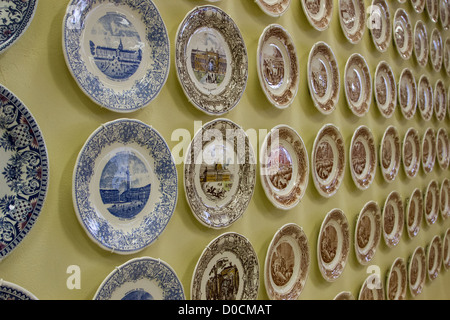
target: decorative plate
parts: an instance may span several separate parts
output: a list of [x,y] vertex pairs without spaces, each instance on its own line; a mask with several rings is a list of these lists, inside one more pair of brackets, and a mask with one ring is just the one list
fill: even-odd
[[435,235],[430,243],[427,247],[427,270],[429,280],[433,280],[437,278],[441,268],[443,259],[442,252],[442,244],[440,236]]
[[430,61],[434,70],[438,73],[441,69],[443,60],[443,43],[441,33],[437,28],[434,28],[431,34],[430,39]]
[[155,259],[150,257],[133,258],[120,266],[115,268],[105,279],[100,286],[94,296],[93,300],[185,300],[185,296],[182,284],[175,272],[167,263],[159,259]]
[[403,201],[400,194],[396,191],[392,191],[388,196],[384,204],[382,212],[382,223],[383,235],[386,245],[391,248],[397,246],[400,241],[401,237],[403,233],[404,221],[404,212]]
[[332,18],[333,12],[333,6],[334,0],[301,0],[302,7],[305,14],[310,24],[317,30],[322,31],[326,30],[329,26]]
[[395,179],[399,171],[401,160],[401,146],[400,137],[396,127],[391,125],[385,130],[380,147],[380,152],[379,150],[380,158],[380,163],[382,174],[386,182],[393,182]]
[[217,229],[228,227],[242,216],[248,206],[254,191],[256,176],[256,159],[248,137],[244,130],[232,121],[225,119],[216,119],[204,125],[195,135],[187,151],[184,168],[184,187],[187,201],[193,214],[199,222],[208,227]]
[[25,300],[38,300],[38,298],[33,294],[27,290],[16,284],[0,279],[0,301],[2,300],[4,301],[9,300],[7,301],[14,300],[18,301]]
[[339,99],[340,85],[340,76],[338,64],[335,55],[329,46],[324,42],[317,42],[312,48],[309,54],[308,67],[308,82],[309,90],[313,100],[314,104],[318,110],[324,114],[329,114],[334,110]]
[[253,300],[257,299],[259,286],[259,264],[256,252],[248,239],[238,233],[230,232],[221,235],[210,242],[203,252],[196,265],[192,279],[191,286],[191,300]]
[[410,178],[414,178],[417,174],[419,170],[420,166],[421,158],[420,152],[421,152],[420,146],[420,142],[418,132],[415,128],[409,128],[407,132],[404,137],[403,144],[402,153],[403,165],[406,175]]
[[377,66],[375,73],[374,80],[374,93],[377,106],[382,115],[386,118],[390,118],[393,114],[395,110],[397,103],[397,86],[394,74],[389,64],[385,61],[381,61]]
[[374,180],[377,166],[377,153],[376,151],[374,137],[370,129],[364,125],[360,125],[355,131],[352,138],[349,153],[350,169],[353,181],[359,189],[364,190],[368,188]]
[[430,83],[428,76],[422,75],[419,80],[418,85],[418,106],[422,117],[425,121],[429,121],[432,117],[434,106],[433,93],[433,89]]
[[440,3],[439,8],[440,6],[439,15],[440,19],[443,30],[448,30],[450,27],[450,4],[449,0],[440,0]]
[[275,106],[279,108],[286,108],[292,103],[296,96],[299,83],[299,65],[295,45],[289,33],[281,26],[277,24],[271,24],[265,28],[259,40],[257,52],[257,68],[259,80],[265,94],[269,101]]
[[445,220],[450,217],[450,181],[448,178],[444,178],[444,179],[441,184],[440,191],[440,211],[442,219]]
[[437,120],[440,121],[444,120],[446,114],[447,108],[447,92],[441,79],[438,79],[435,84],[434,93],[434,109]]
[[425,4],[426,0],[411,0],[411,3],[415,11],[420,14],[421,13],[422,13],[425,7]]
[[381,52],[385,52],[389,46],[391,41],[392,36],[392,32],[389,6],[385,0],[373,0],[372,5],[368,7],[369,9],[369,17],[368,24],[372,37],[372,39],[377,50]]
[[132,254],[148,246],[159,237],[172,217],[177,201],[177,172],[172,154],[164,139],[155,129],[140,121],[128,119],[118,119],[102,125],[92,133],[79,153],[73,173],[73,202],[78,219],[90,238],[103,249],[121,254]]
[[260,156],[261,161],[260,170],[261,182],[266,195],[271,202],[278,208],[283,209],[290,209],[296,206],[304,195],[308,184],[309,176],[309,162],[307,150],[302,139],[294,129],[286,125],[278,125],[272,129],[265,139],[261,148]]
[[365,5],[363,0],[339,0],[339,10],[340,24],[343,32],[345,36],[351,43],[355,44],[359,42],[362,38],[364,34],[366,27],[365,21],[366,17],[366,12]]
[[385,298],[384,287],[379,274],[372,274],[367,277],[362,286],[359,293],[358,300],[384,300]]
[[445,270],[449,270],[450,268],[450,228],[448,228],[445,233],[442,244],[443,254],[443,266]]
[[197,108],[210,115],[222,115],[232,110],[240,100],[247,84],[248,70],[248,63],[247,50],[242,36],[239,29],[231,17],[218,7],[207,5],[197,7],[189,12],[179,26],[176,36],[175,49],[175,62],[179,81],[190,102]]
[[418,296],[422,291],[425,283],[426,277],[426,261],[425,252],[424,248],[419,246],[415,250],[413,254],[410,258],[408,264],[408,276],[410,293],[414,297]]
[[370,201],[365,204],[363,208],[360,212],[358,218],[355,229],[355,236],[354,240],[355,246],[355,251],[357,259],[361,264],[366,265],[373,259],[380,241],[381,235],[381,211],[379,205],[374,201]]
[[398,8],[395,13],[394,17],[393,26],[394,42],[396,45],[397,50],[400,56],[405,60],[410,58],[412,54],[414,45],[413,32],[408,13],[402,8]]
[[449,141],[447,132],[445,128],[440,128],[437,133],[436,142],[437,157],[438,163],[440,167],[442,170],[446,170],[448,168],[449,164],[450,152],[449,147]]
[[448,76],[450,76],[450,37],[448,37],[445,42],[444,44],[443,57],[443,62],[444,68]]
[[405,213],[407,231],[410,238],[411,239],[418,235],[420,229],[423,216],[423,199],[421,190],[419,188],[415,188],[411,194],[410,198],[406,199],[406,209]]
[[322,223],[318,238],[317,253],[319,268],[324,279],[331,282],[337,280],[343,272],[348,259],[350,248],[350,234],[349,225],[346,217],[342,210],[338,209],[332,209],[326,216]]
[[407,119],[411,119],[414,115],[416,111],[417,105],[417,86],[415,78],[410,68],[405,68],[402,72],[399,79],[398,87],[398,91],[399,103],[403,116]]
[[47,148],[41,131],[34,117],[25,105],[11,92],[0,84],[0,132],[1,170],[0,183],[1,187],[0,198],[0,261],[13,251],[26,236],[37,220],[44,204],[48,190],[49,176],[49,166]]
[[433,169],[435,164],[436,154],[436,137],[434,129],[430,127],[426,131],[422,139],[422,148],[421,152],[422,156],[422,166],[425,173],[430,173]]
[[407,278],[407,270],[405,261],[401,258],[396,258],[391,267],[388,274],[386,281],[386,296],[388,300],[405,300],[406,296],[408,283]]
[[0,0],[0,9],[2,13],[2,22],[0,26],[0,53],[3,52],[20,38],[28,28],[32,21],[38,4],[38,0],[29,0],[25,1],[21,0]]
[[354,114],[360,117],[364,116],[369,110],[372,99],[372,81],[370,71],[366,61],[362,55],[355,53],[348,58],[345,68],[344,81],[345,93],[348,105]]
[[351,292],[349,291],[342,291],[335,296],[334,300],[355,300],[355,298]]
[[305,286],[308,275],[310,266],[310,257],[309,246],[307,237],[302,228],[292,222],[285,225],[276,232],[269,246],[265,261],[264,280],[267,293],[270,299],[281,300],[297,300]]
[[156,98],[165,83],[169,73],[170,63],[169,36],[164,23],[155,4],[150,0],[93,0],[88,2],[76,0],[71,0],[68,5],[63,23],[63,49],[66,62],[71,73],[80,87],[88,97],[101,106],[117,112],[132,112],[147,105]]
[[345,170],[346,161],[344,140],[338,128],[332,124],[325,124],[320,130],[315,139],[311,159],[311,167],[314,184],[319,194],[325,197],[331,197],[337,192],[342,182]]
[[291,1],[292,0],[255,0],[255,1],[262,10],[265,13],[270,16],[274,17],[278,17],[284,14],[288,9],[290,5]]
[[438,0],[426,0],[426,10],[431,21],[435,23],[438,21],[439,13],[439,4]]
[[440,203],[439,198],[439,194],[440,192],[438,184],[436,180],[431,180],[428,185],[426,191],[424,195],[424,210],[425,220],[429,226],[430,225],[434,224],[437,220],[439,213],[439,207]]
[[429,49],[429,43],[427,30],[425,25],[422,20],[418,20],[415,25],[414,32],[414,52],[416,59],[418,63],[421,67],[425,67],[428,61]]

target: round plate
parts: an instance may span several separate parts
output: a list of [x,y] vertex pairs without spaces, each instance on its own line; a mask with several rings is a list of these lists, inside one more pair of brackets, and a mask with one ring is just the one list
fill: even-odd
[[342,182],[345,170],[346,159],[344,141],[339,129],[334,124],[326,124],[321,129],[315,138],[311,160],[311,167],[314,184],[318,192],[325,197],[330,197],[336,193]]
[[449,146],[449,141],[447,132],[445,128],[440,128],[437,133],[436,142],[437,159],[438,161],[439,166],[442,170],[446,170],[448,168],[449,164],[450,153]]
[[308,65],[308,82],[309,90],[313,100],[314,104],[318,110],[324,114],[329,114],[334,110],[339,99],[340,85],[340,75],[337,60],[331,48],[324,42],[317,42],[312,48],[309,54]]
[[272,129],[265,139],[261,148],[260,157],[261,157],[260,172],[261,182],[266,195],[271,202],[278,208],[283,209],[290,209],[296,206],[304,195],[308,184],[309,176],[309,161],[306,148],[302,139],[294,129],[286,125],[278,125]]
[[348,105],[354,114],[360,117],[364,116],[369,110],[372,99],[372,81],[370,71],[366,61],[362,55],[355,53],[348,58],[345,68],[344,79],[345,93]]
[[404,222],[404,211],[403,202],[400,194],[396,191],[392,191],[388,196],[384,204],[382,212],[382,223],[383,235],[386,245],[391,248],[397,246],[400,241],[403,232]]
[[317,30],[322,31],[326,30],[329,26],[332,18],[333,12],[333,6],[334,0],[301,0],[302,7],[305,14],[310,24]]
[[392,32],[389,6],[385,0],[373,0],[372,4],[369,8],[369,18],[368,23],[370,31],[371,31],[372,39],[377,50],[381,52],[385,52],[389,46],[391,41],[392,36]]
[[391,267],[387,276],[386,283],[386,296],[388,300],[405,300],[406,296],[408,283],[407,278],[407,270],[405,261],[401,258],[396,258]]
[[411,3],[415,11],[420,14],[421,13],[422,13],[425,7],[425,4],[426,0],[411,0]]
[[428,279],[432,280],[436,279],[440,271],[442,264],[443,259],[442,252],[443,254],[442,248],[442,244],[440,236],[435,235],[430,243],[427,247],[426,251],[427,255],[426,259],[427,263]]
[[359,293],[358,300],[384,300],[385,295],[384,291],[384,287],[379,274],[372,274],[367,277],[362,286]]
[[99,287],[93,298],[95,300],[185,300],[184,290],[181,282],[173,269],[165,262],[159,259],[155,259],[150,257],[133,258],[113,270],[105,279]]
[[184,168],[184,187],[187,201],[194,216],[205,226],[216,229],[228,227],[242,216],[248,206],[254,191],[256,175],[256,161],[253,150],[248,137],[244,130],[232,121],[225,119],[217,119],[205,124],[195,135],[187,151]]
[[440,121],[444,120],[446,114],[447,108],[447,92],[441,79],[438,79],[435,84],[434,93],[434,109],[437,120]]
[[443,254],[442,253],[443,259],[442,258],[443,263],[443,266],[445,270],[449,270],[450,268],[450,228],[448,228],[445,233],[442,244]]
[[353,295],[350,291],[342,291],[335,296],[334,300],[355,300],[354,296]]
[[431,21],[435,23],[438,21],[439,13],[439,1],[437,0],[426,0],[426,10]]
[[27,290],[16,284],[0,279],[0,301],[9,301],[13,300],[17,301],[28,300],[38,300],[38,298],[33,294]]
[[428,76],[422,75],[419,80],[418,85],[418,107],[420,111],[422,118],[426,121],[430,120],[432,116],[434,107],[433,93],[433,89],[429,80]]
[[170,66],[170,54],[169,35],[157,8],[151,0],[140,1],[122,0],[91,1],[87,4],[78,0],[71,0],[68,5],[63,23],[63,49],[66,62],[71,73],[80,87],[88,97],[101,106],[117,112],[132,112],[147,105],[158,95],[166,81]]
[[421,67],[425,67],[428,61],[429,49],[429,43],[427,30],[425,25],[422,20],[418,20],[415,25],[414,32],[414,52],[416,59],[418,63]]
[[399,171],[401,160],[401,146],[400,137],[396,127],[391,125],[385,130],[380,147],[380,152],[379,150],[380,158],[380,163],[382,174],[386,182],[393,182],[395,179]]
[[375,73],[374,80],[374,93],[377,106],[382,115],[386,118],[390,118],[393,114],[395,110],[397,103],[397,86],[392,68],[390,66],[386,61],[381,61],[377,66]]
[[216,6],[198,6],[189,12],[179,26],[176,34],[175,49],[175,61],[178,78],[186,96],[193,105],[207,114],[212,115],[222,115],[233,109],[240,100],[247,84],[248,70],[248,63],[247,50],[242,36],[238,27],[229,15]]
[[425,173],[429,173],[433,170],[435,162],[436,156],[436,137],[434,129],[430,127],[431,128],[428,128],[423,136],[422,141],[422,148],[421,152],[422,156],[422,166]]
[[406,209],[405,214],[407,231],[410,238],[411,239],[418,235],[420,229],[423,216],[423,199],[421,190],[419,188],[415,188],[412,193],[410,197],[406,199]]
[[326,216],[322,223],[318,238],[317,253],[319,268],[324,279],[331,282],[337,280],[343,272],[349,255],[350,247],[350,233],[348,221],[344,213],[339,209],[332,209]]
[[363,0],[339,0],[339,10],[340,24],[343,32],[345,36],[351,43],[355,44],[359,42],[362,38],[364,34],[366,28],[365,19],[365,11],[366,13],[365,5]]
[[79,221],[91,239],[103,249],[121,254],[132,254],[148,246],[160,236],[171,218],[177,202],[177,172],[172,154],[164,139],[156,130],[140,121],[128,119],[118,119],[102,125],[92,133],[79,153],[73,173],[73,198],[75,210]]
[[11,92],[0,84],[0,149],[1,153],[0,180],[0,261],[15,249],[28,234],[39,216],[45,201],[48,190],[49,176],[49,166],[47,148],[41,131],[35,119],[26,106]]
[[395,13],[393,22],[393,26],[394,42],[396,46],[398,52],[401,57],[406,60],[410,58],[412,54],[413,50],[414,42],[412,26],[410,20],[408,13],[402,8],[398,8]]
[[450,37],[448,37],[445,42],[444,44],[443,57],[443,62],[444,68],[448,76],[450,76]]
[[404,137],[403,144],[402,153],[403,165],[406,175],[410,178],[414,178],[417,174],[419,170],[420,166],[421,158],[420,152],[421,152],[420,146],[420,142],[418,132],[415,128],[409,128],[407,132]]
[[441,69],[443,60],[443,43],[441,33],[437,28],[434,28],[431,34],[430,39],[430,51],[429,55],[430,57],[430,61],[434,70],[438,73]]
[[408,273],[409,287],[411,295],[415,297],[421,293],[423,289],[425,283],[426,277],[426,261],[425,252],[424,248],[419,246],[415,250],[412,256],[410,257],[408,265]]
[[285,225],[276,232],[269,246],[265,261],[264,279],[265,283],[266,291],[270,299],[279,300],[297,300],[305,286],[308,275],[310,264],[310,255],[308,241],[307,237],[302,228],[292,222]]
[[444,178],[444,179],[441,184],[440,191],[440,211],[442,219],[445,220],[450,217],[450,182],[448,178]]
[[352,138],[349,153],[350,169],[353,181],[359,189],[364,190],[368,188],[374,180],[377,166],[377,155],[375,146],[374,137],[371,131],[367,126],[361,125],[355,131]]
[[258,297],[259,281],[259,264],[256,252],[248,239],[238,233],[231,232],[223,234],[212,240],[204,250],[196,265],[192,279],[191,286],[191,300],[254,300]]
[[281,26],[277,24],[271,24],[265,28],[259,39],[257,54],[257,68],[259,80],[262,88],[269,101],[275,106],[279,108],[286,108],[292,103],[296,96],[299,83],[299,65],[295,45],[289,33]]
[[448,30],[450,27],[450,4],[449,0],[440,0],[439,3],[440,11],[439,9],[440,15],[439,13],[442,28],[444,29],[442,30]]
[[379,205],[374,201],[368,201],[359,214],[355,229],[355,236],[354,240],[355,246],[355,251],[357,259],[361,264],[366,265],[373,259],[380,241],[381,235],[381,213]]
[[278,17],[284,14],[288,9],[290,5],[291,1],[292,0],[254,0],[263,11],[265,13],[270,16],[274,17]]
[[417,105],[417,86],[415,78],[410,68],[405,68],[402,72],[399,79],[398,87],[398,91],[399,103],[403,116],[407,119],[411,119],[414,115],[416,111]]
[[439,207],[440,203],[439,198],[439,192],[440,192],[438,184],[436,180],[431,180],[428,185],[425,193],[424,194],[424,210],[425,220],[429,226],[430,225],[434,224],[437,220],[439,213]]

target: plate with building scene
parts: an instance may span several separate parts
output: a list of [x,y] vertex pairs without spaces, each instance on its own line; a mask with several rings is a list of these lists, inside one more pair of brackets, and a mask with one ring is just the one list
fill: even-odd
[[398,52],[401,57],[406,60],[410,58],[412,54],[414,45],[413,31],[409,16],[407,12],[402,8],[398,8],[395,13],[393,23],[393,28],[394,42],[396,46]]
[[349,162],[352,178],[355,184],[359,189],[364,190],[368,188],[372,183],[375,177],[377,162],[377,153],[375,145],[374,137],[371,130],[366,125],[360,125],[355,131],[352,138],[349,153]]
[[436,154],[436,143],[435,141],[436,137],[435,132],[433,128],[429,127],[424,134],[422,138],[422,148],[421,157],[422,167],[425,173],[430,173],[433,169],[435,164]]
[[356,116],[361,117],[365,115],[369,110],[372,100],[372,81],[370,71],[367,63],[364,57],[358,53],[354,53],[349,58],[345,66],[344,77],[344,82],[345,94],[348,105],[351,110]]
[[440,203],[439,207],[442,219],[445,220],[450,217],[450,181],[448,178],[444,178],[441,184],[440,189],[440,196],[439,194]]
[[418,86],[418,99],[417,103],[420,113],[422,117],[425,121],[429,121],[432,116],[434,108],[433,89],[430,82],[428,76],[424,74],[419,79]]
[[439,166],[442,170],[446,170],[449,166],[450,158],[450,148],[448,134],[446,129],[442,127],[438,129],[436,136],[436,145],[437,159]]
[[309,22],[316,30],[321,31],[326,30],[329,26],[332,18],[333,12],[333,6],[334,0],[301,0],[302,7],[305,14]]
[[404,221],[404,210],[403,201],[400,194],[396,191],[392,191],[388,196],[384,204],[382,211],[382,225],[383,235],[386,245],[391,248],[397,246],[400,241],[401,237],[403,233]]
[[435,23],[438,21],[439,15],[439,0],[426,0],[426,5],[425,7],[429,17],[431,21]]
[[363,0],[339,0],[339,10],[340,24],[344,34],[349,41],[354,44],[358,43],[362,38],[364,34],[366,27],[366,12],[365,5]]
[[385,181],[389,182],[393,182],[397,176],[399,171],[401,160],[401,142],[399,134],[397,128],[392,125],[385,130],[380,146],[379,156],[380,162],[381,171]]
[[395,110],[397,103],[397,86],[394,74],[392,69],[389,64],[385,61],[381,61],[377,66],[374,77],[374,82],[373,89],[377,106],[381,114],[386,118],[390,118],[393,114]]
[[444,82],[440,79],[438,79],[435,84],[434,93],[434,112],[438,121],[443,121],[445,117],[447,110],[447,92],[445,87],[444,86]]
[[362,265],[367,265],[373,258],[375,254],[381,238],[382,227],[381,212],[380,208],[377,202],[373,201],[368,201],[361,210],[358,217],[355,229],[355,236],[354,240],[355,246],[355,251],[357,259]]
[[402,113],[405,118],[409,120],[415,115],[417,107],[417,84],[412,70],[408,68],[404,68],[399,78],[398,85],[398,98],[400,108]]
[[369,10],[369,15],[368,26],[371,33],[372,39],[375,46],[377,50],[381,52],[385,52],[389,46],[391,41],[392,35],[392,31],[390,15],[390,10],[388,4],[385,0],[373,0],[371,5],[368,10]]
[[408,178],[413,178],[417,176],[420,167],[421,159],[421,153],[420,142],[418,133],[417,129],[410,127],[406,133],[403,140],[402,154],[403,166],[405,172]]
[[386,296],[387,300],[405,300],[406,298],[407,288],[408,284],[407,279],[407,270],[405,261],[401,258],[396,258],[389,269],[388,274],[386,280]]
[[73,173],[73,202],[78,219],[90,238],[103,249],[120,254],[131,254],[139,251],[151,244],[161,235],[171,218],[177,202],[177,172],[172,154],[163,137],[152,127],[138,120],[118,119],[102,125],[91,134],[79,153]]
[[405,210],[406,227],[409,238],[411,239],[417,236],[420,230],[423,217],[423,205],[424,207],[423,201],[422,192],[419,188],[415,188],[412,192],[410,196],[406,200],[406,212]]
[[430,61],[432,66],[434,70],[434,71],[438,72],[441,70],[443,61],[444,51],[442,36],[441,32],[436,28],[434,28],[431,33],[429,41],[430,41],[430,53],[429,51]]
[[441,269],[443,259],[442,252],[442,243],[441,238],[436,234],[428,245],[427,244],[426,250],[427,258],[426,256],[427,262],[427,271],[429,280],[435,280],[437,277]]
[[417,20],[414,30],[414,52],[416,59],[418,63],[421,67],[425,67],[428,61],[429,49],[429,44],[428,35],[427,31],[426,26],[422,20]]
[[274,17],[278,17],[284,14],[288,9],[290,5],[291,1],[292,0],[255,0],[255,1],[262,10],[265,13],[270,16]]
[[422,293],[425,283],[427,270],[426,263],[426,259],[424,247],[418,246],[410,257],[408,261],[408,282],[411,295],[415,297]]
[[440,192],[439,187],[437,181],[433,179],[429,183],[424,193],[424,212],[425,220],[428,225],[432,225],[437,221],[439,213],[439,208],[440,204],[439,197]]

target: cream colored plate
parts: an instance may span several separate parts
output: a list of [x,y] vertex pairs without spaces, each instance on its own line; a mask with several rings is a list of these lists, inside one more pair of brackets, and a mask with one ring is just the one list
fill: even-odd
[[363,125],[358,127],[355,131],[351,141],[351,145],[349,151],[350,170],[351,172],[352,178],[355,184],[359,189],[364,190],[368,188],[372,183],[375,177],[377,162],[377,153],[376,151],[374,137],[370,129],[366,126]]
[[429,51],[430,61],[432,66],[435,71],[438,72],[441,70],[443,59],[443,43],[441,33],[437,28],[434,28],[430,36],[430,53]]
[[388,183],[394,181],[399,171],[401,160],[401,142],[399,134],[395,126],[389,126],[385,131],[381,142],[379,155],[382,174],[384,178]]
[[381,279],[380,275],[375,273],[368,276],[365,280],[361,288],[359,293],[358,300],[384,300],[385,298],[384,286]]
[[363,56],[357,53],[353,53],[348,59],[345,67],[344,78],[344,82],[345,94],[348,105],[354,114],[360,117],[364,116],[369,110],[372,99],[372,83],[370,71],[367,63]]
[[429,127],[424,134],[422,140],[422,149],[421,156],[422,162],[422,167],[425,173],[430,173],[433,169],[435,164],[436,154],[436,136],[435,132],[433,128]]
[[364,0],[339,0],[339,10],[340,24],[343,32],[346,37],[351,43],[355,44],[359,42],[362,38],[364,34],[366,27],[365,21],[366,15],[366,11],[365,7]]
[[431,280],[435,280],[439,274],[442,264],[443,259],[442,252],[443,254],[442,248],[442,244],[440,236],[435,235],[428,246],[426,250],[427,255],[426,260],[427,258],[427,268],[428,278]]
[[387,246],[392,248],[398,245],[400,241],[403,232],[404,222],[404,212],[403,201],[400,194],[396,191],[392,191],[388,196],[384,204],[382,212],[382,223],[383,235],[385,242]]
[[416,129],[411,127],[409,128],[404,137],[402,151],[403,166],[406,174],[408,178],[414,178],[417,174],[419,170],[420,166],[421,153],[420,142],[418,132]]
[[255,1],[262,10],[265,13],[270,16],[274,17],[278,17],[284,14],[288,9],[290,5],[291,1],[292,0],[255,0]]
[[401,258],[397,258],[393,263],[391,267],[387,276],[386,283],[386,296],[388,300],[405,300],[406,296],[408,283],[407,278],[407,270],[405,261]]
[[426,27],[422,20],[418,20],[415,25],[414,32],[414,52],[416,59],[418,63],[421,67],[425,67],[428,61],[429,49],[429,44],[428,35]]
[[433,93],[433,89],[430,83],[428,76],[424,74],[420,78],[418,84],[418,107],[421,115],[424,120],[427,121],[431,119],[433,112],[434,106]]
[[389,64],[385,61],[381,61],[377,66],[375,73],[374,80],[374,93],[377,106],[382,115],[386,118],[390,118],[394,112],[397,104],[397,86],[394,74]]
[[446,90],[444,86],[444,82],[440,79],[438,79],[435,84],[434,93],[434,110],[437,120],[440,121],[444,120],[447,110],[447,94]]
[[366,265],[373,259],[380,241],[381,235],[381,213],[379,205],[374,201],[370,201],[365,204],[358,217],[355,230],[355,237],[354,241],[355,245],[355,251],[357,259],[361,264]]
[[406,60],[410,58],[412,54],[413,50],[413,46],[414,40],[412,27],[408,13],[402,8],[398,8],[395,13],[393,22],[393,26],[394,42],[396,46],[398,52],[401,57]]
[[436,180],[431,180],[428,185],[426,190],[424,194],[424,210],[425,220],[429,226],[430,225],[434,224],[437,220],[439,213],[439,204],[440,206],[439,197],[439,188],[438,184]]
[[400,76],[398,86],[398,91],[399,103],[403,116],[408,120],[412,118],[415,114],[417,106],[417,86],[415,78],[413,72],[408,68],[404,68]]
[[333,6],[334,0],[301,0],[302,7],[305,14],[310,24],[316,29],[320,31],[326,30],[329,26],[332,18],[333,12]]
[[410,197],[406,199],[406,209],[405,214],[406,222],[406,226],[409,237],[411,239],[417,236],[420,230],[423,216],[423,199],[421,190],[419,188],[415,188],[412,193]]
[[387,1],[383,0],[373,0],[372,4],[369,8],[369,16],[368,25],[371,32],[373,42],[377,50],[381,52],[385,52],[389,46],[391,41],[392,35],[392,31],[390,15],[390,10]]
[[413,297],[415,297],[421,293],[425,284],[427,268],[426,267],[426,261],[425,252],[424,248],[419,246],[415,250],[412,256],[410,257],[408,265],[408,277],[410,292]]
[[446,170],[448,168],[449,164],[450,151],[449,148],[449,140],[447,130],[444,128],[440,128],[437,133],[436,142],[437,159],[438,161],[439,166],[442,170]]
[[440,211],[442,219],[445,220],[450,217],[450,181],[448,178],[444,178],[444,179],[441,184],[440,191]]

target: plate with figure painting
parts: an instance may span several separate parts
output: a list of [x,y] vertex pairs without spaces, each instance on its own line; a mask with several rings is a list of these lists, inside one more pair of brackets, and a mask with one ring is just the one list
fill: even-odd
[[426,0],[426,5],[425,7],[429,17],[431,21],[435,23],[438,21],[439,15],[439,0]]
[[388,196],[385,201],[382,211],[382,225],[383,235],[386,245],[391,248],[397,246],[400,241],[401,237],[403,233],[404,221],[404,210],[403,201],[400,194],[396,191],[392,191]]
[[442,219],[445,220],[450,217],[450,181],[448,178],[444,178],[441,184],[440,191],[439,200],[440,198],[440,203],[439,207]]
[[396,258],[389,270],[386,280],[386,298],[389,300],[405,300],[406,298],[408,284],[407,277],[407,268],[404,259],[400,258]]
[[177,173],[174,160],[170,150],[162,136],[152,127],[138,120],[118,119],[102,125],[91,134],[79,153],[73,173],[73,201],[78,220],[90,238],[103,249],[120,254],[131,254],[139,251],[153,243],[162,233],[172,217],[177,201]]
[[257,54],[257,70],[260,83],[263,90],[270,103],[279,108],[285,108],[289,106],[296,97],[299,83],[299,66],[297,54],[294,42],[287,30],[280,25],[276,24],[271,24],[265,28],[259,39]]
[[381,171],[384,178],[386,182],[393,182],[397,176],[399,171],[401,160],[401,142],[400,137],[398,131],[395,126],[390,125],[385,131],[380,145],[380,149],[379,154]]
[[443,262],[443,266],[445,270],[449,270],[450,268],[450,228],[448,228],[443,236],[442,247],[443,254],[442,252],[443,257],[442,262]]
[[239,102],[247,84],[248,70],[248,60],[247,51],[244,40],[238,27],[230,16],[217,6],[206,5],[194,8],[185,17],[178,27],[175,40],[175,62],[178,79],[185,94],[189,101],[198,109],[209,115],[222,115],[232,110]]
[[374,82],[373,89],[377,106],[381,114],[386,118],[390,118],[393,114],[395,110],[397,103],[397,86],[394,74],[389,64],[385,61],[381,61],[377,66],[374,77]]
[[398,86],[398,91],[399,103],[402,113],[405,118],[409,120],[415,115],[417,107],[417,85],[413,72],[408,68],[404,68],[400,76]]
[[9,282],[2,279],[0,279],[0,301],[13,301],[11,300],[17,301],[34,300],[38,300],[38,299],[35,295],[24,288],[14,283]]
[[424,212],[425,220],[429,226],[430,225],[434,224],[437,220],[439,213],[439,207],[440,203],[439,198],[439,192],[440,194],[439,186],[436,180],[431,180],[428,185],[424,194]]
[[369,188],[375,177],[377,162],[377,153],[376,151],[374,137],[371,130],[367,126],[361,125],[355,131],[352,138],[349,153],[349,159],[351,175],[354,182],[357,187],[362,190]]
[[406,212],[405,210],[406,227],[409,238],[411,239],[417,236],[420,230],[423,217],[423,205],[424,207],[423,201],[422,192],[419,188],[415,188],[412,192],[409,198],[406,199]]
[[292,0],[255,0],[255,1],[262,10],[265,13],[270,16],[274,17],[278,17],[284,14],[288,9],[290,5],[291,1]]
[[436,140],[436,144],[437,158],[439,166],[442,170],[446,170],[449,166],[450,157],[449,142],[448,134],[446,129],[444,128],[440,128],[437,132]]
[[293,223],[289,223],[280,228],[275,234],[269,246],[265,260],[264,279],[266,291],[270,299],[277,300],[297,300],[304,288],[308,276],[310,265],[310,257],[309,246],[307,237],[302,228]]
[[207,123],[196,133],[187,150],[184,168],[184,187],[187,201],[195,218],[205,226],[216,229],[225,228],[231,225],[241,217],[247,208],[254,192],[256,177],[256,158],[248,137],[242,128],[230,120],[220,118]]
[[435,235],[429,244],[426,249],[427,257],[426,256],[427,262],[427,271],[429,280],[435,280],[439,274],[442,264],[443,259],[442,252],[442,243],[441,238],[437,235]]
[[361,264],[366,265],[372,260],[375,254],[381,238],[381,227],[382,223],[381,218],[381,211],[377,202],[373,201],[368,201],[361,210],[358,217],[355,229],[355,237],[354,241],[355,245],[355,251],[357,259]]
[[422,138],[422,149],[421,151],[422,167],[425,173],[430,173],[433,169],[435,164],[436,154],[436,141],[435,143],[436,137],[435,132],[433,128],[429,127],[424,134]]
[[416,177],[418,173],[420,167],[421,157],[420,152],[421,154],[420,142],[418,132],[415,128],[409,128],[406,133],[404,137],[403,142],[402,153],[403,167],[408,178],[412,178]]
[[278,125],[272,129],[263,142],[260,155],[261,159],[260,170],[261,182],[266,195],[271,202],[278,208],[287,210],[296,206],[305,194],[309,179],[309,161],[307,151],[303,141],[296,130],[286,125]]
[[321,31],[326,30],[329,26],[332,18],[333,12],[333,7],[334,0],[301,0],[302,7],[305,14],[309,22],[316,30]]
[[429,43],[427,30],[425,25],[422,20],[418,20],[415,25],[414,32],[414,52],[416,59],[418,63],[421,67],[425,67],[428,61],[429,49]]
[[427,270],[426,265],[426,260],[425,251],[423,247],[419,246],[415,250],[411,257],[409,258],[408,265],[408,282],[411,295],[414,297],[418,296],[422,291],[424,287],[425,283]]
[[363,56],[357,53],[354,53],[349,57],[345,66],[344,77],[344,82],[345,94],[348,105],[353,113],[357,116],[360,117],[364,116],[369,110],[372,99],[372,81],[370,71],[367,63]]
[[436,117],[438,121],[443,121],[445,117],[447,110],[447,92],[441,79],[438,79],[435,84],[434,93],[434,110]]
[[339,10],[340,24],[343,32],[346,37],[351,43],[355,44],[359,42],[362,38],[364,34],[366,27],[366,12],[365,5],[363,0],[339,0]]
[[384,285],[379,274],[375,273],[376,274],[369,275],[365,280],[361,288],[358,296],[358,300],[384,300],[385,298]]
[[441,32],[436,28],[434,28],[430,36],[430,54],[429,52],[430,60],[431,64],[434,70],[434,71],[439,72],[441,69],[443,60],[444,52],[442,37]]
[[432,116],[434,108],[433,89],[430,82],[428,76],[424,74],[419,78],[418,87],[418,100],[417,102],[420,113],[422,117],[425,121],[429,121]]
[[377,50],[381,52],[385,52],[389,46],[391,41],[392,35],[392,31],[390,14],[390,10],[387,1],[383,0],[373,0],[371,6],[369,6],[369,15],[368,26],[371,33],[372,39],[375,46]]
[[410,58],[412,54],[414,45],[413,31],[409,16],[407,12],[402,8],[398,8],[395,13],[394,17],[393,26],[394,42],[396,46],[398,52],[401,57],[406,60]]
[[426,0],[411,0],[411,3],[415,12],[420,13],[418,14],[422,13],[425,7]]
[[156,6],[151,0],[134,1],[130,0],[93,0],[88,2],[76,0],[71,0],[68,5],[63,22],[63,50],[67,66],[82,91],[96,103],[115,112],[131,112],[144,107],[157,97],[165,83],[169,73],[170,63],[170,49],[168,32]]
[[203,251],[196,265],[191,282],[191,300],[256,300],[258,295],[259,285],[259,264],[257,255],[252,245],[248,239],[240,234],[233,232],[229,232],[221,235],[211,241]]

